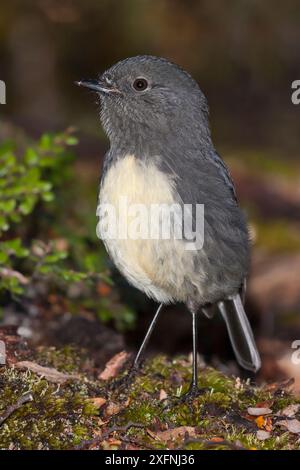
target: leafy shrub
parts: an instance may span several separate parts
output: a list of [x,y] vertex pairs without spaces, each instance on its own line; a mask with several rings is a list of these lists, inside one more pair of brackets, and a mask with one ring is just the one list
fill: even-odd
[[[77,301],[68,307],[72,311],[76,311],[80,306],[96,312],[102,321],[113,321],[120,330],[132,325],[134,318],[133,313],[125,306],[120,304],[115,294],[109,286],[112,282],[105,272],[99,269],[101,259],[100,241],[95,239],[87,241],[75,233],[80,233],[79,224],[68,232],[66,228],[68,215],[75,204],[68,201],[70,205],[62,208],[65,195],[69,190],[65,185],[73,176],[72,171],[73,155],[70,148],[78,143],[71,129],[62,133],[42,135],[40,139],[21,151],[11,142],[6,142],[0,145],[0,295],[2,299],[22,297],[26,295],[30,287],[43,279],[45,283],[53,282],[62,289],[63,295],[68,296],[67,286],[84,281],[85,285],[81,297],[81,306]],[[60,231],[60,226],[64,227],[64,238],[53,236],[53,226]]]
[[[67,253],[56,249],[55,244],[43,245],[33,241],[30,246],[26,241],[26,221],[39,205],[46,204],[53,200],[55,187],[63,182],[67,168],[72,156],[68,151],[68,147],[77,143],[76,139],[70,131],[56,135],[44,134],[39,141],[26,149],[21,155],[17,155],[17,150],[13,142],[6,142],[0,146],[0,282],[0,291],[8,291],[14,294],[21,294],[24,290],[24,286],[30,282],[29,276],[48,273],[53,270],[57,274],[67,277],[73,276],[75,280],[82,278],[82,273],[72,273],[62,269],[58,269],[59,261],[67,257]],[[17,269],[20,265],[25,272],[21,272]],[[30,223],[35,223],[33,218]],[[26,265],[22,261],[26,260]]]

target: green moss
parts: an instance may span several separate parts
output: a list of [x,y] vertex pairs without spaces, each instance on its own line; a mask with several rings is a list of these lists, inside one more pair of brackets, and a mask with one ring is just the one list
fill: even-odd
[[85,357],[84,351],[80,351],[72,346],[68,345],[58,350],[53,347],[41,347],[38,352],[37,359],[40,365],[51,367],[67,373],[74,373],[79,371],[81,366],[84,361]]
[[[255,387],[246,382],[241,381],[237,384],[235,380],[211,368],[201,369],[199,384],[205,391],[194,399],[192,403],[183,403],[175,399],[187,390],[191,376],[191,366],[183,356],[171,360],[163,356],[156,356],[152,361],[147,361],[142,371],[135,378],[128,390],[121,393],[118,389],[112,389],[108,384],[86,377],[80,369],[84,355],[77,351],[55,350],[51,348],[37,353],[37,362],[43,358],[44,365],[57,366],[59,370],[66,370],[65,354],[70,355],[66,366],[80,375],[78,379],[58,386],[35,374],[8,367],[0,368],[0,415],[25,392],[31,391],[34,400],[24,405],[10,416],[0,427],[0,449],[70,449],[99,435],[99,430],[108,433],[104,441],[97,444],[99,448],[111,449],[119,446],[116,442],[124,440],[138,442],[141,448],[167,449],[171,447],[197,450],[210,448],[217,449],[228,449],[240,446],[249,449],[277,449],[300,448],[295,436],[282,430],[279,426],[273,426],[271,437],[265,441],[259,441],[256,436],[258,428],[254,420],[246,419],[248,407],[263,401],[269,402],[274,414],[291,403],[296,403],[300,400],[285,391],[273,393],[262,387]],[[192,426],[195,434],[191,439],[181,436],[164,440],[156,437],[157,430],[171,430],[180,426]],[[99,410],[90,398],[95,397],[107,397],[107,404],[114,402],[119,409],[118,413],[107,417],[105,405]],[[167,400],[158,399],[162,388],[166,392]],[[126,430],[126,425],[130,422],[140,425]],[[117,427],[120,431],[114,431],[112,435],[107,431]],[[110,437],[114,438],[110,445]]]
[[150,402],[141,402],[136,403],[135,405],[129,407],[124,414],[122,420],[125,425],[129,421],[136,422],[141,424],[148,425],[154,422],[155,417],[158,416],[158,411],[159,411],[158,407],[154,405]]
[[87,438],[92,436],[95,426],[90,416],[97,413],[96,409],[91,407],[87,396],[83,396],[70,385],[58,386],[47,381],[30,372],[25,372],[12,368],[2,368],[0,374],[0,379],[3,385],[0,392],[0,415],[22,395],[29,390],[33,396],[33,401],[23,406],[11,415],[0,428],[0,449],[12,448],[17,449],[66,449],[71,447],[77,442],[81,440],[83,436]]

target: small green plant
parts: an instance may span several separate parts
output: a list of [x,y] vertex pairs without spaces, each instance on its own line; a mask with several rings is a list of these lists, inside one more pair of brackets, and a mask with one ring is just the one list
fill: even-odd
[[[66,302],[68,311],[77,313],[82,309],[91,311],[97,315],[102,322],[113,322],[118,329],[122,330],[133,326],[135,317],[134,313],[125,305],[120,304],[117,293],[111,290],[111,280],[105,271],[105,255],[100,243],[95,234],[93,209],[93,203],[87,205],[91,210],[81,204],[87,198],[87,189],[74,172],[73,166],[74,156],[70,149],[78,143],[71,128],[64,132],[53,134],[45,134],[37,141],[20,150],[13,142],[0,143],[0,305],[5,306],[12,300],[19,300],[30,292],[39,290],[35,286],[42,283],[63,297]],[[76,295],[69,296],[69,289],[73,284],[77,284]]]
[[55,189],[64,182],[73,155],[68,150],[70,146],[76,145],[77,140],[70,129],[63,133],[55,134],[45,134],[36,142],[19,154],[13,142],[6,142],[0,146],[0,292],[5,291],[15,295],[22,294],[26,285],[35,277],[39,275],[54,273],[67,280],[81,280],[85,274],[64,269],[59,263],[67,257],[67,252],[57,246],[54,242],[44,243],[40,241],[30,239],[30,233],[32,226],[38,222],[34,218],[55,198]]

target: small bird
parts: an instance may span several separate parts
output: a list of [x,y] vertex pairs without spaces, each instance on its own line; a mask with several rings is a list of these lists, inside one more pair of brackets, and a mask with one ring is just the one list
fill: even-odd
[[[105,157],[99,196],[99,204],[107,204],[116,209],[117,221],[128,222],[130,215],[119,202],[123,197],[130,205],[142,205],[148,209],[154,205],[175,205],[182,208],[189,207],[189,211],[182,211],[182,217],[174,215],[175,223],[181,227],[186,222],[195,228],[195,207],[200,204],[204,207],[203,226],[203,243],[191,250],[189,236],[180,236],[165,237],[129,237],[119,236],[103,237],[104,244],[115,265],[130,283],[160,304],[134,362],[132,370],[137,370],[143,353],[164,304],[181,302],[185,304],[192,315],[193,341],[193,362],[192,381],[186,397],[190,398],[198,394],[197,342],[198,338],[197,321],[200,312],[210,318],[216,311],[220,312],[225,322],[237,361],[243,368],[256,372],[260,367],[261,363],[251,328],[243,307],[243,301],[249,264],[249,238],[247,226],[244,216],[238,205],[234,185],[229,172],[213,145],[209,126],[207,101],[195,80],[179,66],[163,58],[145,55],[128,58],[117,63],[95,80],[82,80],[76,83],[97,93],[100,100],[102,125],[110,141],[110,147]],[[157,221],[160,229],[164,220],[161,216]]]

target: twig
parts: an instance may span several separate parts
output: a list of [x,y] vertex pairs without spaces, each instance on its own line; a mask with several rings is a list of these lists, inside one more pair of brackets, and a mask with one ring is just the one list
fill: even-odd
[[80,450],[87,446],[99,444],[104,440],[111,434],[115,432],[126,432],[130,429],[134,427],[137,428],[145,428],[146,426],[140,423],[136,423],[130,421],[124,426],[111,426],[113,427],[107,429],[102,435],[96,438],[84,441],[75,447],[75,450]]
[[31,401],[33,401],[33,395],[29,392],[27,393],[26,393],[20,397],[19,398],[15,404],[9,406],[0,418],[0,426],[16,411],[22,407],[25,404]]
[[25,277],[22,273],[18,272],[18,271],[7,268],[1,268],[0,271],[0,275],[3,277],[13,278],[17,279],[20,283],[21,284],[26,285],[29,283],[29,279]]
[[134,427],[143,429],[146,427],[145,425],[141,423],[137,423],[129,421],[126,425],[122,426],[113,426],[103,433],[102,438],[103,439],[107,438],[108,436],[114,432],[126,432],[130,429]]

